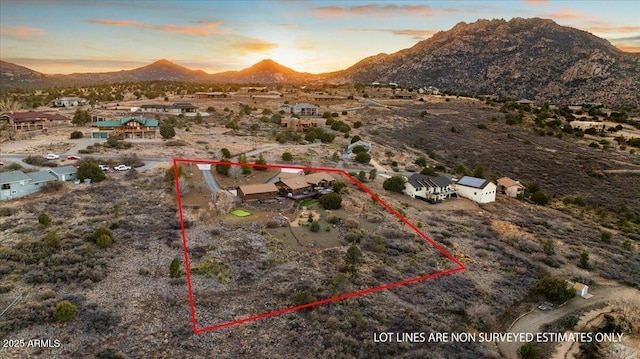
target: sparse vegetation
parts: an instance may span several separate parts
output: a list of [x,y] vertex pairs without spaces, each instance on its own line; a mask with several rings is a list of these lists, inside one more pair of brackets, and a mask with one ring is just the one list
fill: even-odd
[[68,301],[62,301],[56,305],[53,311],[53,315],[54,319],[58,322],[66,322],[70,321],[75,318],[77,311],[77,307]]

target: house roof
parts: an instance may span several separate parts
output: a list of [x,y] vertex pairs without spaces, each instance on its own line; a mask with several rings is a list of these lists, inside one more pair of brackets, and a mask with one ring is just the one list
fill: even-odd
[[489,180],[478,178],[468,176],[464,176],[455,184],[469,187],[483,189],[490,183],[491,183]]
[[446,177],[442,176],[429,176],[421,174],[413,174],[408,181],[414,188],[427,187],[446,187],[451,185],[451,180]]
[[324,180],[325,181],[332,182],[330,181],[335,181],[335,178],[330,175],[326,172],[319,172],[315,173],[304,176],[304,179],[307,183],[316,184]]
[[504,186],[505,188],[509,188],[515,186],[521,188],[525,188],[521,183],[508,177],[503,177],[497,180],[497,184],[500,186]]
[[277,176],[281,179],[286,179],[291,178],[302,177],[302,175],[303,174],[299,173],[282,172]]
[[52,168],[48,171],[57,175],[69,174],[73,174],[77,173],[77,168],[72,165],[69,165],[65,166]]
[[312,104],[308,103],[301,103],[294,105],[295,110],[296,109],[309,108],[318,108],[318,107]]
[[21,171],[12,171],[10,172],[0,172],[0,183],[4,184],[9,183],[17,182],[30,179],[26,174]]
[[588,286],[584,284],[577,282],[573,284],[573,287],[574,289],[582,291],[584,288],[588,288]]
[[293,190],[305,188],[310,186],[310,185],[303,176],[299,176],[295,177],[289,178],[284,178],[279,181],[289,188]]
[[278,190],[274,183],[266,183],[264,184],[247,185],[239,186],[239,188],[245,195],[254,194],[277,192]]
[[55,181],[57,179],[52,174],[47,171],[38,171],[36,172],[32,172],[26,173],[26,176],[33,182]]
[[135,121],[141,124],[146,127],[158,127],[158,120],[153,119],[149,119],[142,117],[123,117],[119,120],[111,121],[100,121],[96,122],[97,128],[104,127],[119,127],[131,121]]
[[20,112],[12,113],[8,112],[1,115],[3,117],[10,118],[14,120],[27,120],[37,119],[60,120],[68,120],[67,117],[60,114],[55,113],[46,113],[38,111],[28,111],[26,112]]

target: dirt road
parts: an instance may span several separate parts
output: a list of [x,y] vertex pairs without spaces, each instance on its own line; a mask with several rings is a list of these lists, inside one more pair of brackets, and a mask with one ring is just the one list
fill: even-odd
[[[604,303],[608,303],[614,300],[629,296],[635,296],[640,297],[640,291],[636,289],[618,285],[602,285],[590,289],[590,293],[594,295],[591,299],[584,299],[580,297],[575,297],[565,304],[550,311],[544,311],[536,310],[524,316],[514,323],[508,332],[515,333],[538,333],[544,325],[559,319],[568,314],[593,305]],[[517,350],[524,343],[512,342],[498,342],[498,347],[503,357],[509,359],[518,359]]]

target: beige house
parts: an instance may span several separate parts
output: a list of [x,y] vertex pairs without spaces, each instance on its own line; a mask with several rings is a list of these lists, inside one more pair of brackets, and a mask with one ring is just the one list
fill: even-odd
[[525,190],[525,186],[522,185],[518,180],[514,180],[508,177],[503,177],[497,180],[498,193],[506,194],[509,197],[515,198]]
[[573,129],[579,129],[583,131],[587,130],[592,128],[597,130],[598,131],[602,131],[605,129],[605,125],[603,122],[589,121],[573,121],[569,123]]

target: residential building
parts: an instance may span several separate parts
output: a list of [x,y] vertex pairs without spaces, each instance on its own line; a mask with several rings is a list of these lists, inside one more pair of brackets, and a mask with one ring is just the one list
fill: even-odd
[[570,124],[573,129],[579,129],[583,131],[587,130],[592,128],[598,131],[604,131],[605,127],[605,123],[603,122],[591,121],[579,121],[575,120],[577,121],[571,121]]
[[468,176],[464,176],[453,185],[453,188],[457,191],[458,196],[470,199],[478,203],[487,203],[494,202],[495,200],[497,186],[490,181],[485,179],[477,178]]
[[302,119],[296,118],[287,118],[281,120],[281,126],[287,129],[295,131],[304,131],[311,127],[318,127],[320,119],[300,118]]
[[186,115],[191,113],[195,115],[195,113],[199,112],[199,108],[187,102],[177,102],[170,105],[162,104],[145,104],[140,107],[141,112],[162,113],[174,114],[177,115],[184,114]]
[[319,107],[308,103],[300,103],[295,105],[294,105],[292,109],[292,113],[295,115],[304,116],[319,116]]
[[247,93],[267,93],[268,91],[267,87],[241,87],[240,90],[240,92]]
[[52,101],[52,105],[55,107],[68,107],[86,105],[88,101],[84,99],[77,97],[64,97],[60,98],[57,98]]
[[97,130],[92,133],[92,138],[106,138],[111,134],[118,135],[122,135],[126,138],[155,138],[158,127],[158,120],[141,117],[123,117],[119,120],[111,121],[100,121],[96,122]]
[[525,190],[525,186],[522,185],[518,180],[514,180],[508,177],[503,177],[497,180],[497,187],[499,193],[505,194],[509,197],[516,198]]
[[77,168],[72,165],[67,165],[69,166],[56,167],[49,169],[49,173],[51,173],[57,181],[65,182],[63,181],[73,181],[77,179]]
[[199,99],[214,98],[226,98],[230,96],[230,94],[225,92],[195,92],[195,98]]
[[309,194],[313,189],[313,185],[305,181],[304,176],[296,176],[294,177],[286,178],[282,178],[275,184],[278,188],[280,193],[287,196],[292,197]]
[[323,94],[303,93],[298,94],[298,99],[302,101],[307,101],[315,103],[333,103],[347,100],[347,97],[329,95]]
[[412,93],[406,92],[398,92],[400,93],[396,93],[391,96],[392,99],[413,99],[414,95]]
[[318,191],[331,187],[335,184],[336,180],[335,178],[326,172],[316,172],[309,175],[289,173],[280,173],[279,180],[276,184],[279,190],[280,194],[296,199],[301,198],[305,198],[315,196],[320,193]]
[[275,184],[271,183],[264,183],[266,184],[244,185],[238,187],[237,191],[238,195],[243,202],[252,201],[256,201],[263,200],[272,199],[276,197],[278,193],[278,189]]
[[55,113],[47,113],[36,111],[29,111],[27,112],[5,113],[0,116],[0,122],[8,123],[15,131],[26,131],[43,130],[52,127],[70,124],[70,119],[62,115]]
[[9,172],[0,172],[0,200],[7,200],[21,197],[40,191],[41,189],[47,182],[56,181],[56,178],[47,171],[43,171],[24,173],[21,171],[13,171]]
[[588,295],[588,286],[582,283],[576,282],[572,286],[575,291],[576,291],[576,295],[583,297],[589,296]]
[[423,199],[431,203],[436,203],[449,198],[450,198],[457,193],[452,187],[452,183],[449,178],[442,176],[430,176],[419,174],[413,174],[405,184],[405,193],[413,198]]

